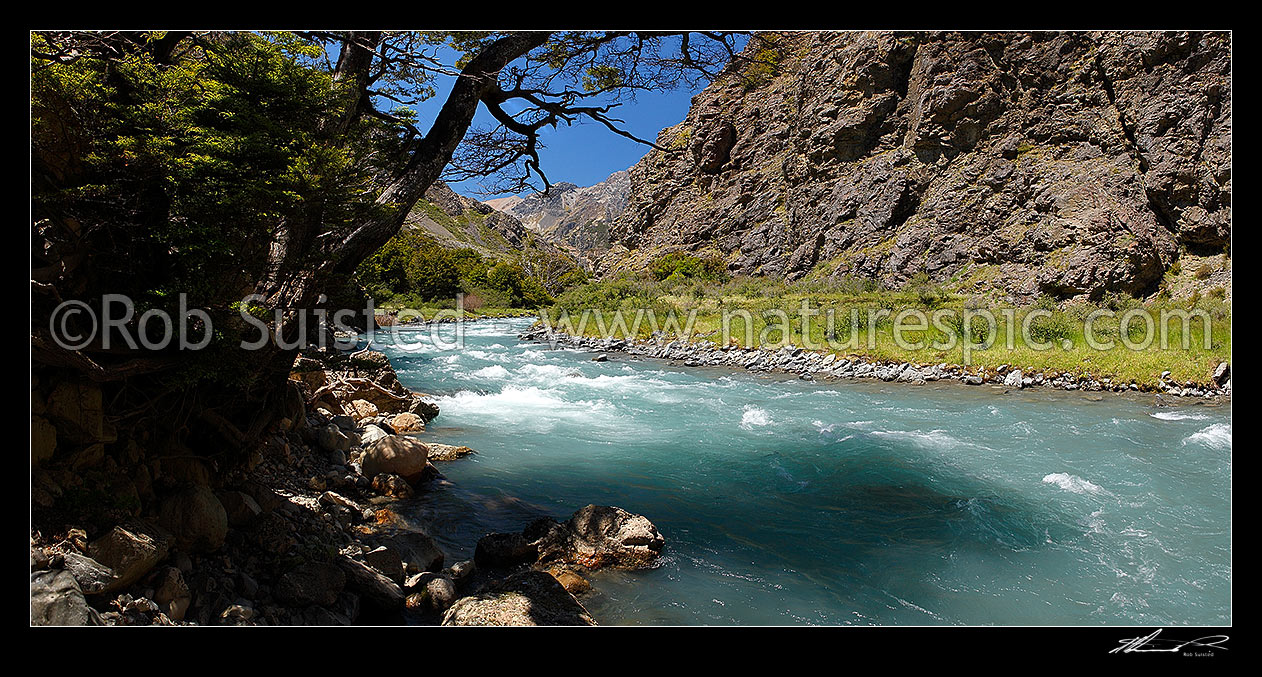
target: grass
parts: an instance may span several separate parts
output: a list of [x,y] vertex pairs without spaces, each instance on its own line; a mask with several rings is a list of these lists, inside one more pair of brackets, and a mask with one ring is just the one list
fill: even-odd
[[[723,339],[723,314],[730,314],[728,337],[737,345],[821,347],[842,356],[925,365],[944,363],[969,366],[972,370],[991,370],[1004,365],[1051,377],[1060,373],[1083,374],[1117,383],[1134,383],[1146,389],[1157,388],[1165,370],[1175,382],[1209,385],[1214,368],[1231,357],[1230,305],[1221,298],[1205,295],[1181,301],[1166,300],[1144,304],[1136,299],[1113,295],[1098,304],[1057,304],[1049,299],[1024,307],[1005,307],[955,294],[921,279],[898,290],[879,289],[869,281],[843,279],[792,284],[761,278],[740,278],[724,282],[670,279],[659,282],[647,277],[625,277],[586,285],[564,292],[546,314],[555,327],[565,312],[575,333],[646,339],[655,328],[680,336],[690,312],[696,313],[689,337],[718,343]],[[993,346],[971,347],[958,340],[953,348],[942,347],[951,333],[961,337],[962,322],[949,322],[950,315],[963,319],[965,311],[994,313],[996,320]],[[926,330],[899,331],[903,342],[895,340],[895,315],[905,308],[929,314],[941,310],[943,330],[931,324]],[[1156,327],[1162,312],[1195,312],[1210,319],[1209,344],[1206,348],[1202,319],[1194,316],[1188,327],[1188,347],[1183,347],[1184,328],[1177,316],[1167,322],[1167,348],[1161,348]],[[1146,334],[1142,318],[1133,320],[1128,335],[1123,338],[1120,318],[1129,310],[1147,310],[1154,320],[1152,344],[1135,350],[1123,343],[1140,344]],[[1095,311],[1114,313],[1091,323],[1097,342],[1113,342],[1112,349],[1096,349],[1087,344],[1085,322]],[[857,311],[860,323],[857,341],[849,329],[852,311]],[[593,312],[580,328],[583,310],[601,310],[604,331]],[[611,313],[622,309],[625,325],[614,327]],[[802,302],[820,313],[803,321]],[[631,333],[636,309],[646,309],[639,326]],[[828,334],[827,312],[833,311],[835,333]],[[976,330],[975,343],[984,343],[988,330]],[[1029,316],[1030,331],[1024,337],[1020,328]],[[869,313],[875,314],[869,339]],[[666,327],[673,312],[676,324]],[[749,321],[735,311],[749,312]]]

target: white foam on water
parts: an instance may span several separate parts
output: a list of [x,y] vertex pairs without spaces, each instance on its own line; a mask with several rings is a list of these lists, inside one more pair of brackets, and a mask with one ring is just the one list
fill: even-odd
[[745,405],[740,423],[740,427],[745,430],[752,430],[756,427],[761,427],[769,425],[773,423],[769,413],[765,410],[752,405]]
[[1095,495],[1106,493],[1104,489],[1097,485],[1080,477],[1066,473],[1052,473],[1046,475],[1042,478],[1042,482],[1054,485],[1069,492],[1079,494],[1090,494]]
[[451,395],[438,398],[439,407],[460,418],[470,417],[481,424],[492,426],[503,423],[524,424],[534,428],[549,428],[558,420],[579,421],[587,425],[609,422],[617,418],[616,408],[606,400],[568,400],[555,390],[509,385],[497,393],[481,393],[465,390]]
[[904,439],[923,447],[934,449],[948,449],[962,446],[963,442],[939,429],[926,432],[920,431],[907,431],[899,430],[887,431],[883,430],[873,431],[869,434],[876,436]]
[[1208,415],[1196,413],[1168,412],[1156,412],[1148,415],[1154,418],[1167,421],[1192,420],[1205,420],[1210,418]]
[[509,373],[507,369],[501,365],[496,364],[475,371],[470,375],[475,378],[492,379],[503,379],[508,377]]
[[1231,445],[1231,425],[1223,423],[1215,423],[1189,436],[1182,441],[1184,445],[1191,443],[1206,446],[1215,449],[1229,449]]

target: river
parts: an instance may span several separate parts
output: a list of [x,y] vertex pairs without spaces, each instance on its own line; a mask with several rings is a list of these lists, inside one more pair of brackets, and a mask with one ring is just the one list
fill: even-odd
[[[429,344],[427,331],[399,333],[407,348],[380,334],[375,346],[388,354],[405,386],[437,396],[441,412],[423,439],[471,446],[480,453],[440,467],[445,476],[401,509],[427,524],[452,561],[471,557],[478,537],[494,531],[517,531],[541,514],[561,519],[587,503],[614,505],[646,516],[658,526],[668,545],[659,567],[639,572],[599,571],[590,576],[596,591],[581,599],[599,623],[608,625],[779,624],[980,625],[1231,624],[1231,413],[1229,404],[1182,403],[1161,408],[1148,396],[1001,390],[955,384],[917,386],[871,382],[814,383],[780,376],[695,368],[613,354],[608,362],[592,362],[592,353],[521,343],[515,337],[532,319],[466,323],[463,350]],[[457,328],[446,324],[440,331],[449,341]]]

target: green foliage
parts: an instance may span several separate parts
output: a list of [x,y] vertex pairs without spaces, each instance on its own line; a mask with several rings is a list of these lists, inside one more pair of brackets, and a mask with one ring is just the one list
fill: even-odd
[[[457,294],[471,294],[479,297],[479,303],[498,308],[535,308],[551,303],[552,299],[541,280],[526,273],[521,263],[487,258],[475,250],[467,248],[449,249],[441,246],[423,234],[413,231],[404,231],[392,239],[359,267],[356,273],[356,281],[368,294],[381,301],[400,300],[416,305],[454,299]],[[563,282],[578,283],[586,279],[586,274],[580,270],[567,272],[562,278]]]
[[650,271],[657,280],[671,280],[678,281],[688,279],[699,279],[713,281],[723,281],[727,279],[726,267],[720,259],[714,258],[703,258],[680,252],[675,252],[664,256],[658,259],[650,266]]

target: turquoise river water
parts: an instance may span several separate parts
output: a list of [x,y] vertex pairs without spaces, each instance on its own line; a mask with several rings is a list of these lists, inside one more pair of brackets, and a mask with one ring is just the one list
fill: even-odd
[[1229,404],[1158,407],[1152,397],[1021,391],[947,384],[919,386],[873,382],[812,383],[787,377],[693,368],[615,354],[605,363],[592,362],[590,353],[519,342],[514,336],[532,320],[466,323],[464,349],[437,348],[422,331],[378,338],[407,387],[437,396],[441,410],[424,439],[471,446],[480,453],[440,467],[446,477],[401,508],[427,524],[452,561],[469,558],[480,535],[518,530],[541,514],[561,519],[587,503],[614,505],[648,516],[668,543],[659,567],[644,572],[602,571],[592,574],[595,591],[581,600],[600,624],[835,624],[972,625],[1227,624],[1231,623],[1231,413]]

